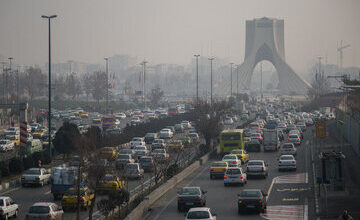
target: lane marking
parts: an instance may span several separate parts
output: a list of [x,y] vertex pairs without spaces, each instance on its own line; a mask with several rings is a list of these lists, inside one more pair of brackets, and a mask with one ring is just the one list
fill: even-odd
[[270,196],[271,191],[274,183],[277,178],[276,176],[274,179],[273,177],[273,179],[267,193],[266,202],[267,202]]
[[297,197],[295,198],[283,198],[282,201],[299,201],[299,198]]
[[20,189],[23,187],[16,187],[18,188],[14,188],[0,193],[0,195],[8,194],[9,193]]
[[47,195],[51,193],[51,192],[52,191],[48,191],[43,194]]

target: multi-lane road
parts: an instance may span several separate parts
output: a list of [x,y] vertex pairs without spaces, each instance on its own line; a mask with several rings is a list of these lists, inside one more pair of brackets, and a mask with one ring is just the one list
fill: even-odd
[[[250,159],[258,159],[265,160],[269,165],[269,176],[265,179],[259,178],[257,179],[249,178],[247,184],[243,187],[239,186],[225,187],[222,179],[209,180],[209,170],[210,166],[213,161],[206,163],[178,185],[176,188],[172,189],[159,200],[153,204],[149,211],[143,218],[149,220],[184,219],[184,213],[177,212],[177,192],[181,187],[188,186],[199,186],[207,190],[207,207],[210,207],[217,215],[217,219],[235,220],[241,217],[247,219],[283,219],[285,220],[316,219],[315,210],[313,184],[310,155],[310,147],[311,130],[309,127],[304,134],[304,140],[301,145],[297,147],[297,171],[278,172],[278,152],[268,152],[250,153]],[[267,211],[262,214],[251,213],[240,216],[237,211],[237,194],[243,189],[262,189],[269,194],[267,204]]]

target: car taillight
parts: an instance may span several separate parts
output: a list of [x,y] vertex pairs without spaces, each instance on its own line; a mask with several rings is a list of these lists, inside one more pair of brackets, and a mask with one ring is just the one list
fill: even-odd
[[178,201],[182,201],[183,199],[182,198],[178,198]]
[[1,208],[0,213],[4,213],[4,209],[3,211]]
[[294,147],[293,150],[294,151],[295,151]]
[[224,178],[227,178],[227,176],[224,176]]
[[264,165],[262,168],[262,171],[264,171]]
[[246,169],[247,173],[249,170],[249,168],[247,166]]
[[300,138],[297,138],[298,141],[300,141]]
[[260,200],[257,202],[261,204],[263,202]]
[[288,141],[290,141],[290,138],[288,138]]
[[210,169],[210,171],[214,171],[214,169]]
[[240,178],[244,178],[243,174],[242,176],[241,174]]
[[201,198],[199,197],[195,199],[198,201],[201,201]]
[[241,200],[238,201],[239,205],[240,204],[244,202]]
[[49,214],[48,217],[50,219],[54,216],[51,214]]
[[236,160],[234,163],[235,164],[237,164]]
[[295,161],[292,161],[293,164],[295,164]]

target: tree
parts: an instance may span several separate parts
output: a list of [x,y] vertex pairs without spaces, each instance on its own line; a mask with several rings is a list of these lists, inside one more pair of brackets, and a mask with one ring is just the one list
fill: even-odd
[[34,97],[42,95],[42,93],[44,90],[46,85],[45,81],[47,77],[46,76],[46,75],[42,73],[41,69],[37,68],[29,67],[31,68],[27,69],[26,80],[27,83],[24,84],[25,88],[25,89],[30,97],[31,102],[32,101]]
[[95,147],[96,148],[94,149],[99,148],[102,146],[102,142],[103,138],[102,139],[101,129],[97,126],[91,126],[87,131],[85,134],[85,135],[89,140]]
[[80,137],[80,133],[76,125],[65,121],[58,131],[56,133],[53,143],[56,151],[65,155],[68,155],[76,149],[76,143]]
[[91,93],[92,95],[92,79],[90,74],[88,73],[84,74],[84,75],[82,79],[83,84],[82,86],[86,95],[86,98],[88,102],[88,98]]
[[116,191],[118,190],[113,191],[109,194],[109,198],[110,202],[114,205],[114,208],[118,207],[118,216],[120,220],[121,215],[120,208],[123,204],[128,202],[130,197],[130,193],[127,190],[123,189],[119,191]]
[[82,90],[80,81],[79,80],[74,73],[71,73],[66,79],[66,91],[65,89],[66,94],[70,96],[73,99],[77,96],[81,94]]
[[60,75],[54,79],[54,100],[57,101],[62,100],[64,97],[64,91],[66,91],[66,85],[64,77]]
[[157,107],[160,102],[161,98],[163,97],[164,93],[161,89],[158,84],[151,90],[151,92],[149,96],[150,101],[152,105],[152,106]]
[[111,211],[116,207],[113,201],[109,199],[104,199],[100,200],[97,204],[97,207],[102,214],[105,215],[106,220],[108,216]]
[[91,88],[92,88],[91,92],[94,99],[99,103],[100,100],[105,98],[106,96],[106,90],[109,85],[107,85],[106,74],[105,72],[97,71],[98,72],[94,72],[91,76]]

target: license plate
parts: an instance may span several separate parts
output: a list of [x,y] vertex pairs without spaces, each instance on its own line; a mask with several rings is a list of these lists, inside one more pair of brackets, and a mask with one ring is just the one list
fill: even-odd
[[246,207],[251,208],[255,208],[255,206],[253,205],[249,205]]
[[189,202],[184,204],[188,205],[193,205],[195,203],[193,203],[192,203]]

